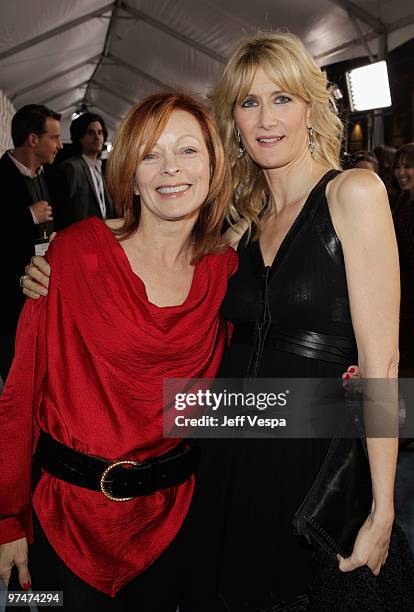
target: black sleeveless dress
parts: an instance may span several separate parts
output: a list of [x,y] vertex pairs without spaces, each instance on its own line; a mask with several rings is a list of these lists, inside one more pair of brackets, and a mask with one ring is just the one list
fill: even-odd
[[[349,591],[349,574],[340,574],[335,561],[324,560],[319,566],[313,548],[301,537],[293,534],[292,519],[316,477],[330,442],[325,439],[233,439],[216,441],[206,452],[204,482],[199,483],[205,518],[204,548],[207,552],[210,543],[211,563],[217,567],[217,573],[209,578],[217,583],[217,604],[211,603],[210,610],[227,610],[233,612],[307,609],[308,594],[319,579],[318,593],[325,581],[332,581],[332,589],[325,589],[324,600],[314,603],[313,610],[402,610],[406,608],[370,607],[361,600],[352,608],[350,600],[345,608],[343,589]],[[325,194],[326,185],[338,172],[330,171],[316,185],[285,238],[272,265],[265,268],[258,241],[242,238],[238,246],[239,269],[230,280],[222,314],[234,325],[231,344],[225,354],[220,373],[224,378],[265,377],[340,377],[346,368],[357,360],[356,345],[352,326],[343,256],[340,242],[333,227]],[[369,568],[362,568],[350,574],[363,575],[362,591],[374,598],[364,579],[371,580]],[[216,542],[214,553],[211,548],[212,540]],[[334,581],[345,578],[338,586]]]

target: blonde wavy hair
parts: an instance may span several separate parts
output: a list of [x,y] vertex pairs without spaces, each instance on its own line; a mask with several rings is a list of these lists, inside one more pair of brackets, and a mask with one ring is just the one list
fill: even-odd
[[201,209],[192,233],[193,252],[192,263],[196,263],[204,255],[216,252],[221,249],[221,230],[225,219],[228,214],[228,206],[231,196],[231,182],[229,166],[216,125],[207,107],[192,96],[179,92],[162,92],[147,97],[133,107],[123,120],[114,139],[113,148],[109,157],[106,170],[107,187],[119,217],[123,217],[123,226],[114,231],[121,241],[127,238],[139,227],[141,206],[140,197],[134,194],[134,183],[136,168],[156,143],[173,112],[179,110],[189,113],[197,120],[204,138],[209,156],[211,176],[208,195]]
[[269,189],[262,170],[246,153],[240,160],[237,156],[238,146],[234,113],[236,105],[242,102],[249,92],[257,67],[261,66],[268,76],[284,91],[298,97],[308,104],[310,109],[309,125],[313,128],[314,148],[312,155],[315,161],[332,168],[340,169],[339,160],[343,129],[326,77],[298,38],[293,34],[281,32],[273,33],[261,32],[241,41],[231,56],[217,85],[210,97],[222,140],[229,159],[232,172],[233,192],[233,200],[230,207],[229,220],[235,222],[245,219],[250,227],[258,224],[259,215],[266,205],[269,197]]

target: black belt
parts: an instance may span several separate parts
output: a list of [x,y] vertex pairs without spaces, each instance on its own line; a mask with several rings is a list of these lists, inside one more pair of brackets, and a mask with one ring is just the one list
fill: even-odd
[[51,475],[71,484],[95,491],[100,491],[107,497],[115,501],[126,501],[137,496],[149,495],[159,490],[178,485],[188,479],[194,472],[197,466],[199,458],[199,452],[197,448],[188,446],[188,442],[184,441],[170,451],[158,457],[152,458],[142,463],[135,461],[121,459],[112,461],[99,458],[81,453],[57,441],[42,430],[36,450],[36,460],[42,469]]
[[[335,363],[348,364],[357,359],[357,349],[355,340],[353,338],[324,334],[317,332],[302,330],[282,330],[271,323],[267,332],[264,342],[264,347],[285,352],[292,353],[306,357]],[[237,344],[248,344],[253,346],[256,336],[256,323],[235,323],[231,341]]]

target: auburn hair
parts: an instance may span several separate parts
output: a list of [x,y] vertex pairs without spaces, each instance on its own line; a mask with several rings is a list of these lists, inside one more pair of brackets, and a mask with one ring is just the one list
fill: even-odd
[[139,227],[141,205],[140,196],[134,194],[134,178],[137,167],[154,146],[162,133],[172,113],[177,110],[185,111],[196,119],[201,129],[209,155],[210,165],[210,182],[208,195],[201,209],[192,233],[193,250],[192,263],[196,262],[204,255],[215,252],[220,248],[222,226],[228,212],[231,190],[230,168],[214,121],[206,106],[193,97],[183,93],[173,92],[165,92],[148,96],[131,109],[123,120],[115,137],[112,150],[108,160],[106,173],[108,190],[114,203],[118,216],[124,219],[122,227],[114,231],[122,241],[130,236]]

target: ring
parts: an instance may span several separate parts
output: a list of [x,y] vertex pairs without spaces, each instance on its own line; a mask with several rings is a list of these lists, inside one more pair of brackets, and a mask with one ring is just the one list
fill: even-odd
[[30,276],[25,274],[20,277],[19,283],[21,288],[24,288],[23,281],[27,279],[31,279],[31,277]]

